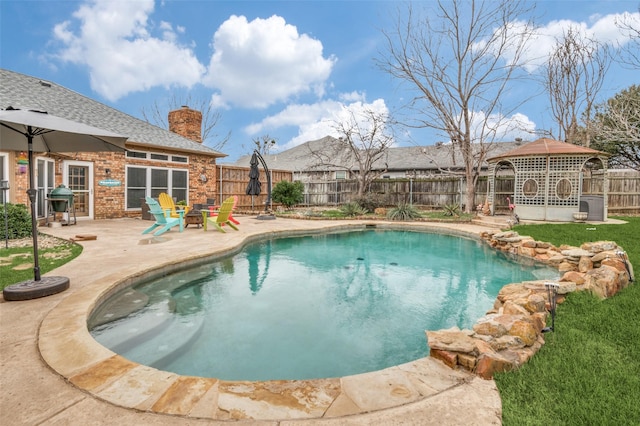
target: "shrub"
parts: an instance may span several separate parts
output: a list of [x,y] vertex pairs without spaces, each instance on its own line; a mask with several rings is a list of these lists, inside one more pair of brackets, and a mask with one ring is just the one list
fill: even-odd
[[284,181],[280,181],[273,187],[272,194],[273,201],[284,205],[286,209],[291,209],[293,206],[302,202],[304,198],[304,185],[299,181],[294,182]]
[[340,211],[346,216],[354,216],[363,215],[367,213],[367,211],[363,208],[356,202],[351,202],[346,204],[345,204],[340,207]]
[[387,214],[387,218],[391,220],[406,221],[416,219],[421,217],[421,214],[419,210],[411,204],[401,203],[396,206],[390,209]]
[[354,201],[361,206],[365,211],[370,212],[375,211],[376,208],[383,207],[385,206],[383,198],[385,198],[383,194],[367,193]]
[[449,204],[451,205],[446,205],[442,206],[444,213],[443,211],[444,216],[456,216],[456,217],[460,216],[460,206],[456,204]]
[[16,239],[28,237],[32,235],[31,221],[31,217],[27,207],[23,204],[16,204],[6,203],[7,213],[8,239]]

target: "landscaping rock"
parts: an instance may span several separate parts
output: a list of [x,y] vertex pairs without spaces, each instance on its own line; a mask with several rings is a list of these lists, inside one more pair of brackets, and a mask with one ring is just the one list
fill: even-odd
[[560,280],[542,280],[507,284],[499,292],[490,311],[476,321],[472,330],[460,330],[456,328],[438,331],[426,331],[431,356],[440,359],[452,368],[462,368],[474,372],[482,378],[491,379],[496,372],[513,370],[526,362],[544,345],[543,331],[547,323],[550,304],[546,282],[558,283],[556,301],[560,305],[568,293],[585,289],[602,298],[611,297],[630,283],[628,267],[617,253],[621,250],[615,243],[605,241],[584,244],[579,248],[564,245],[558,248],[548,243],[534,241],[529,237],[520,237],[514,231],[500,232],[482,232],[482,237],[490,246],[502,251],[538,260],[545,264],[556,267],[563,276]]
[[474,353],[476,346],[474,340],[465,333],[461,331],[449,330],[445,330],[441,331],[426,331],[428,345],[432,349],[457,352]]

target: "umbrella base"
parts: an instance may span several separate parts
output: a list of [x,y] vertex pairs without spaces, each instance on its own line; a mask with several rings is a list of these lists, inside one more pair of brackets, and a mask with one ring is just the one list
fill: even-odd
[[40,281],[29,280],[8,286],[3,290],[3,294],[5,301],[17,301],[34,299],[56,294],[61,292],[69,288],[69,278],[57,276],[48,276],[46,277],[42,277]]

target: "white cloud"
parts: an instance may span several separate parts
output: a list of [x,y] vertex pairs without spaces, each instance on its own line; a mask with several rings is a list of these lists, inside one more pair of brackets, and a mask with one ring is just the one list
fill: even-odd
[[366,94],[361,92],[353,91],[354,92],[347,93],[343,93],[339,95],[339,99],[343,102],[365,101],[366,99]]
[[[89,70],[92,89],[111,101],[115,101],[132,92],[144,91],[155,86],[169,87],[175,85],[190,87],[199,81],[205,70],[204,66],[199,63],[192,50],[178,45],[176,32],[168,22],[159,23],[158,29],[161,33],[161,38],[151,36],[153,25],[147,21],[154,8],[154,0],[122,1],[95,0],[84,4],[73,14],[73,19],[56,25],[54,29],[54,38],[64,46],[53,56],[64,61],[87,66]],[[179,27],[178,32],[184,31]]]
[[356,117],[366,110],[370,110],[382,114],[388,114],[388,109],[383,99],[378,99],[370,103],[360,100],[347,104],[334,100],[328,100],[313,104],[291,104],[277,114],[267,117],[260,122],[252,124],[244,129],[248,134],[255,135],[265,131],[270,133],[278,128],[292,126],[298,127],[298,134],[288,141],[275,147],[274,151],[286,150],[311,140],[316,140],[328,136],[340,137],[335,128],[337,123],[351,118],[351,111]]
[[310,93],[320,97],[324,94],[325,83],[331,72],[335,58],[324,58],[322,43],[304,34],[300,35],[295,26],[286,23],[282,17],[274,16],[267,19],[258,18],[250,22],[243,16],[232,16],[217,29],[213,39],[213,54],[211,58],[205,84],[219,91],[217,98],[220,105],[231,105],[254,108],[264,108],[275,103],[289,100],[294,97]]
[[484,141],[512,141],[519,137],[525,140],[537,139],[535,135],[536,125],[525,114],[517,113],[509,117],[498,114],[494,114],[488,117],[482,112],[475,112],[472,116],[471,132],[474,139],[479,140],[484,132]]
[[[636,22],[640,22],[640,13],[637,12],[632,14],[628,13],[622,14],[596,15],[591,16],[588,22],[580,22],[567,19],[550,21],[546,25],[539,27],[534,35],[529,41],[526,55],[527,67],[528,72],[532,72],[536,70],[545,63],[555,46],[557,40],[561,38],[570,28],[579,33],[582,37],[599,41],[600,43],[607,44],[613,47],[623,45],[629,41],[629,35],[616,26],[616,22],[625,19],[631,19]],[[507,54],[507,60],[511,59]]]

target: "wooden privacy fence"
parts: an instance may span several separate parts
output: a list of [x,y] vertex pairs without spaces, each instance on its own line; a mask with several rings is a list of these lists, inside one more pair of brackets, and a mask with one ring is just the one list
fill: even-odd
[[[380,205],[393,206],[403,202],[410,203],[428,209],[438,209],[445,205],[462,205],[465,201],[466,182],[461,177],[437,177],[428,179],[378,179],[371,183],[367,196]],[[252,197],[245,194],[246,188],[249,181],[249,168],[236,166],[218,165],[216,202],[233,195],[239,195],[238,207],[242,210],[263,210],[267,195],[267,180],[264,170],[260,166],[261,195],[254,197],[252,206]],[[302,206],[338,206],[356,200],[357,182],[353,180],[317,180],[303,182],[305,187]],[[609,174],[608,209],[611,214],[640,214],[640,176],[635,172],[623,173]],[[495,208],[497,212],[504,212],[508,210],[507,196],[513,199],[514,187],[514,177],[497,177],[495,181]],[[582,195],[601,195],[603,191],[603,178],[596,176],[582,179]],[[476,194],[474,206],[484,203],[487,195],[487,177],[481,177],[476,186]],[[282,180],[293,181],[293,172],[281,170],[270,170],[273,185]]]
[[[436,209],[446,205],[465,204],[466,184],[464,180],[456,177],[443,177],[430,179],[382,179],[374,181],[371,185],[368,196],[381,205],[392,206],[402,202],[417,205],[427,209]],[[333,180],[305,182],[305,191],[303,204],[310,206],[338,206],[356,200],[357,182],[353,180]],[[640,176],[614,176],[609,177],[608,202],[609,213],[640,214]],[[514,177],[502,178],[498,177],[495,181],[495,207],[497,212],[508,211],[507,196],[513,200],[514,188]],[[582,195],[602,195],[604,181],[600,178],[585,178],[583,182]],[[487,177],[481,177],[476,186],[475,206],[484,203],[487,196]]]
[[[267,198],[267,177],[262,166],[259,167],[260,175],[259,179],[261,183],[261,194],[257,196],[246,195],[246,189],[249,182],[249,168],[245,167],[225,165],[217,165],[216,181],[217,190],[216,194],[212,194],[210,198],[214,198],[218,204],[230,196],[237,195],[239,197],[237,208],[241,210],[255,210],[259,211],[264,209]],[[292,172],[288,171],[269,169],[273,186],[281,180],[292,181]]]

